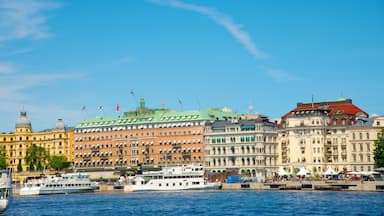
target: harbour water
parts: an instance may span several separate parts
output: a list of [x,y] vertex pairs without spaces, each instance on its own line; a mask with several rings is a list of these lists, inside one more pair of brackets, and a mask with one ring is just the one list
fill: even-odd
[[94,193],[59,195],[24,197],[14,197],[12,205],[5,213],[5,215],[35,215],[131,215],[250,215],[384,215],[384,193],[344,192],[308,192],[266,191],[189,191],[185,192],[167,192],[117,193]]

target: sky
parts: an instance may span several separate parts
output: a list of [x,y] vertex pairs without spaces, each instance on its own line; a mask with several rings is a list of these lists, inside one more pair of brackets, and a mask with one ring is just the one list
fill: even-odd
[[13,132],[20,110],[25,110],[32,123],[33,130],[37,131],[53,127],[56,120],[61,117],[68,126],[74,126],[86,118],[117,115],[116,104],[120,105],[120,113],[137,108],[140,97],[145,97],[146,106],[152,108],[163,107],[178,110],[190,110],[227,107],[238,113],[260,113],[273,119],[278,118],[296,107],[296,102],[331,101],[341,98],[351,98],[354,104],[370,114],[384,115],[384,70],[384,1],[378,0],[293,0],[289,1],[281,0],[262,1],[214,0],[116,0],[102,1],[80,0],[65,1],[55,0],[0,0],[0,132]]

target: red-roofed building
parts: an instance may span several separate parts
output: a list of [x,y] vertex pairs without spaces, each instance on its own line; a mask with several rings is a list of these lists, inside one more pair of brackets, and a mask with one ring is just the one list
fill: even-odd
[[313,174],[319,174],[324,172],[330,167],[337,172],[350,168],[352,164],[367,171],[368,167],[372,167],[372,162],[362,165],[357,156],[353,154],[354,149],[349,144],[349,130],[352,126],[356,125],[359,120],[364,120],[368,119],[368,114],[358,107],[353,104],[351,99],[340,99],[336,101],[305,103],[298,103],[296,108],[284,115],[279,126],[278,139],[278,151],[279,157],[278,161],[288,172],[294,172],[303,167],[304,167]]
[[327,115],[329,118],[328,125],[335,125],[333,126],[342,125],[354,125],[357,121],[358,118],[368,118],[369,116],[367,113],[352,103],[352,99],[340,99],[336,101],[321,102],[311,103],[300,103],[302,102],[297,103],[297,107],[291,111],[282,116],[281,127],[284,127],[287,118],[293,115],[307,115],[313,113],[313,111],[320,111],[323,115]]

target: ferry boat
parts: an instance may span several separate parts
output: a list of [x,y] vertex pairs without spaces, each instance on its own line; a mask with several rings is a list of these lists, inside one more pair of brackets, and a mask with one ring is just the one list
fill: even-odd
[[9,170],[0,170],[0,213],[4,212],[6,210],[10,203],[12,199],[12,178],[11,171]]
[[23,188],[20,189],[20,196],[33,195],[43,195],[58,194],[79,193],[88,192],[92,192],[98,188],[98,186],[92,182],[91,182],[88,174],[76,173],[71,173],[67,174],[63,174],[60,176],[44,176],[37,178],[28,179]]
[[188,190],[221,189],[221,183],[217,182],[209,183],[204,176],[204,167],[200,164],[190,164],[192,165],[172,166],[168,167],[164,167],[159,171],[151,171],[132,177],[128,178],[128,182],[124,187],[124,192],[147,191],[165,191]]

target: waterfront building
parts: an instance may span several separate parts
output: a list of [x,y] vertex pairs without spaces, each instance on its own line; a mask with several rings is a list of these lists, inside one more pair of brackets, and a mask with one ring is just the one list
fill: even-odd
[[368,119],[364,118],[359,119],[356,125],[347,128],[347,135],[348,139],[347,141],[349,149],[348,151],[342,150],[348,159],[348,163],[345,167],[349,170],[359,172],[369,172],[374,171],[374,167],[375,163],[374,158],[374,150],[375,148],[374,143],[378,138],[379,134],[384,126],[384,116],[377,117],[376,116]]
[[243,116],[238,120],[221,120],[212,122],[206,125],[205,130],[205,163],[206,169],[212,172],[227,172],[231,170],[236,170],[239,174],[243,174],[251,176],[255,176],[272,177],[277,171],[277,124],[271,122],[264,116],[259,115],[257,116]]
[[33,133],[31,121],[28,119],[26,111],[22,111],[16,122],[15,131],[10,133],[0,133],[0,147],[5,147],[8,167],[16,173],[18,167],[21,163],[22,171],[29,171],[29,164],[26,164],[25,159],[27,149],[33,144],[43,147],[46,149],[50,156],[56,155],[65,156],[68,161],[72,161],[73,149],[72,142],[73,144],[73,130],[66,128],[62,119],[58,119],[55,124],[54,128]]
[[149,109],[145,107],[144,99],[141,99],[139,108],[135,110],[127,112],[121,115],[108,117],[98,117],[89,119],[85,119],[75,127],[74,144],[74,163],[76,167],[89,170],[103,168],[130,167],[142,164],[156,165],[200,163],[204,163],[204,127],[208,121],[228,119],[236,118],[236,114],[227,110],[216,109],[183,111],[176,111],[168,109]]
[[313,174],[323,172],[330,167],[337,171],[341,171],[350,168],[351,161],[351,145],[349,137],[350,135],[349,131],[351,127],[357,123],[359,119],[368,118],[368,114],[353,104],[351,99],[340,99],[336,101],[309,103],[298,103],[296,108],[284,115],[281,120],[279,127],[278,140],[279,164],[290,172],[297,171],[299,168],[304,167]]

